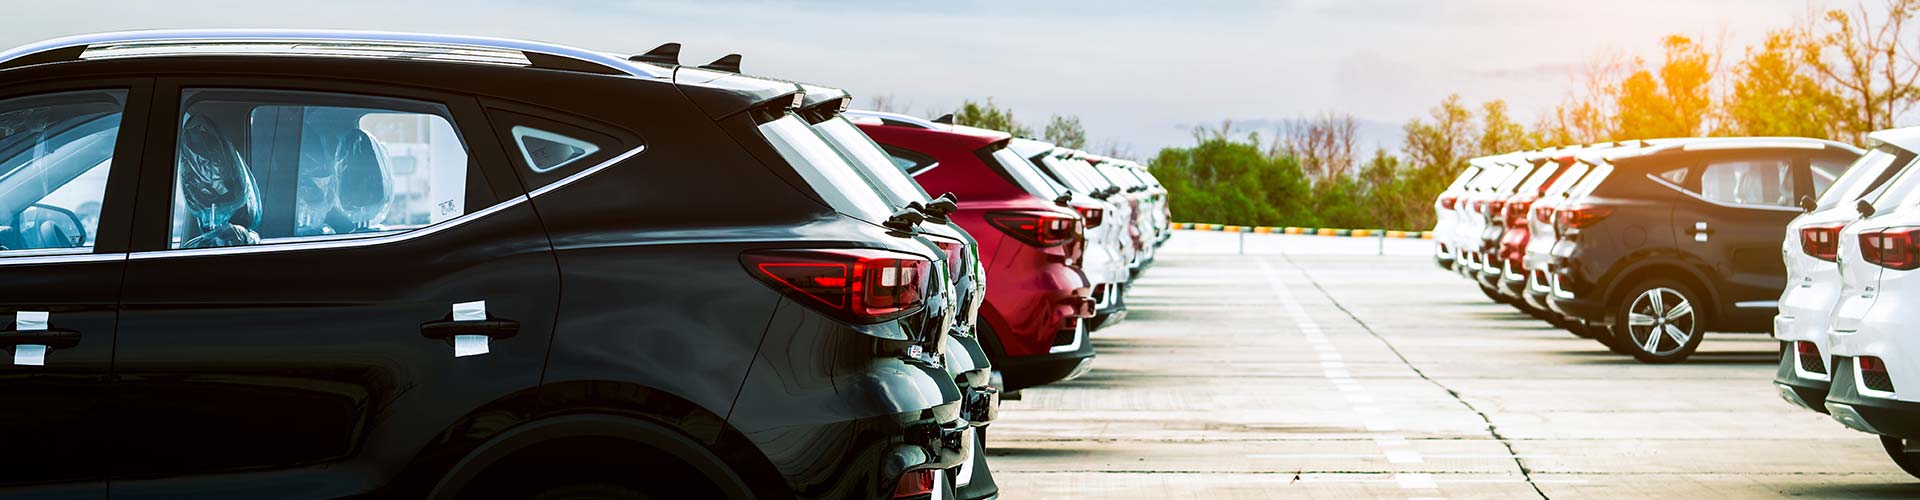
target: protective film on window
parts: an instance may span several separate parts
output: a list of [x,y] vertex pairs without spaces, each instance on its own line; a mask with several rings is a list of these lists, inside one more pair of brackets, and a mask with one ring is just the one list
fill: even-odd
[[17,98],[0,101],[0,194],[0,250],[0,255],[84,253],[94,245],[126,95],[120,91],[87,91]]
[[524,126],[513,126],[511,133],[527,165],[536,172],[545,173],[562,167],[598,152],[602,148],[590,142],[556,133]]

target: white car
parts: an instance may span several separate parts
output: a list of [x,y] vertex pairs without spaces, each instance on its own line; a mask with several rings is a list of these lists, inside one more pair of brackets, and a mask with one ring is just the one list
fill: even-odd
[[1920,226],[1920,169],[1906,169],[1868,201],[1858,202],[1860,218],[1841,229],[1837,257],[1841,284],[1840,299],[1832,310],[1828,331],[1830,386],[1824,405],[1832,418],[1853,429],[1878,435],[1890,457],[1910,474],[1920,477],[1920,339],[1912,331],[1920,322],[1920,309],[1912,306],[1920,300]]
[[1824,403],[1830,382],[1827,329],[1830,325],[1830,315],[1840,298],[1841,278],[1837,257],[1842,229],[1858,217],[1857,202],[1884,184],[1896,174],[1912,165],[1916,150],[1920,152],[1920,127],[1877,132],[1869,136],[1877,145],[1840,174],[1815,165],[1812,175],[1828,177],[1813,182],[1832,184],[1806,214],[1797,217],[1787,226],[1782,250],[1788,281],[1779,301],[1779,311],[1774,319],[1773,336],[1782,343],[1781,356],[1775,378],[1775,387],[1783,398],[1797,406],[1825,413]]
[[1100,196],[1107,185],[1088,178],[1083,168],[1090,168],[1086,162],[1075,158],[1072,151],[1039,141],[1014,139],[1009,147],[1035,164],[1046,177],[1074,195],[1068,203],[1086,219],[1087,228],[1084,235],[1087,241],[1082,270],[1094,285],[1093,293],[1096,304],[1096,314],[1090,326],[1095,330],[1116,324],[1125,317],[1124,290],[1129,277],[1126,227],[1115,219],[1121,212],[1115,202]]
[[1455,263],[1453,239],[1458,217],[1456,207],[1466,192],[1466,187],[1482,170],[1480,166],[1468,165],[1436,199],[1433,206],[1436,217],[1436,222],[1432,232],[1435,245],[1435,261],[1441,268],[1451,270]]
[[1485,203],[1495,196],[1493,191],[1515,171],[1513,167],[1497,161],[1495,156],[1472,159],[1469,164],[1480,168],[1480,173],[1469,184],[1466,191],[1456,203],[1454,231],[1448,242],[1454,247],[1456,270],[1470,278],[1476,276],[1481,267],[1481,236],[1487,225],[1487,221],[1482,212]]

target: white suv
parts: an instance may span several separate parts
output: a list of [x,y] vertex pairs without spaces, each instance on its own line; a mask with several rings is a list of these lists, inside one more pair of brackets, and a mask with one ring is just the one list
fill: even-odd
[[1830,381],[1827,331],[1835,304],[1840,301],[1841,281],[1838,260],[1841,233],[1846,224],[1858,218],[1857,203],[1911,164],[1920,150],[1920,127],[1876,132],[1869,138],[1878,145],[1840,174],[1816,165],[1811,170],[1816,184],[1830,183],[1831,187],[1816,201],[1803,199],[1801,203],[1808,212],[1796,218],[1787,226],[1782,250],[1788,281],[1779,301],[1779,312],[1774,319],[1773,335],[1781,344],[1781,354],[1775,380],[1776,389],[1789,403],[1823,413],[1827,411],[1824,404]]
[[1861,217],[1841,230],[1836,251],[1841,285],[1840,298],[1831,314],[1828,336],[1831,383],[1824,405],[1834,419],[1851,428],[1880,436],[1889,456],[1910,474],[1920,477],[1920,338],[1911,334],[1913,326],[1920,323],[1920,309],[1912,307],[1920,295],[1920,219],[1920,170],[1906,169],[1867,200],[1856,203]]

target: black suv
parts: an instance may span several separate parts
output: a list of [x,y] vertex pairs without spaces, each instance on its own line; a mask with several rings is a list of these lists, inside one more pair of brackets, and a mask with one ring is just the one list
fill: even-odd
[[17,320],[0,330],[0,346],[49,348],[42,365],[1,365],[0,496],[41,498],[332,497],[445,498],[944,498],[972,443],[962,396],[941,355],[958,305],[943,253],[846,166],[796,112],[805,97],[796,85],[531,42],[426,35],[250,31],[121,33],[55,40],[0,53],[0,314]]
[[1552,215],[1557,235],[1550,263],[1551,307],[1615,350],[1649,363],[1679,362],[1694,353],[1706,331],[1767,332],[1787,280],[1779,253],[1786,224],[1801,212],[1800,198],[1818,198],[1832,178],[1812,174],[1815,167],[1827,173],[1843,171],[1862,152],[1851,146],[1828,141],[1793,138],[1726,138],[1643,141],[1643,145],[1578,153],[1580,160],[1594,166],[1582,183],[1587,189],[1561,203]]

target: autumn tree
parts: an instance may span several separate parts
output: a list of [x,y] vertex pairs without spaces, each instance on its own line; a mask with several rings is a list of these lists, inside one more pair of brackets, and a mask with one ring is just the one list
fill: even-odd
[[1803,29],[1789,28],[1771,32],[1757,49],[1749,48],[1744,59],[1737,64],[1734,73],[1735,80],[1725,103],[1723,130],[1727,135],[1762,136],[1791,136],[1829,138],[1847,134],[1835,119],[1841,114],[1839,97],[1819,81],[1807,61],[1808,52],[1815,49],[1809,34]]
[[1405,135],[1404,151],[1408,163],[1438,170],[1437,176],[1451,176],[1464,168],[1466,161],[1478,152],[1479,145],[1475,130],[1472,111],[1462,103],[1460,96],[1456,94],[1449,96],[1429,112],[1428,120],[1416,118],[1408,122],[1403,128]]
[[1636,59],[1635,68],[1618,86],[1614,97],[1616,102],[1614,136],[1624,139],[1635,139],[1665,137],[1691,137],[1706,133],[1709,117],[1714,113],[1712,94],[1714,57],[1702,46],[1685,36],[1669,35],[1663,42],[1664,60],[1658,69],[1648,68],[1644,61]]
[[1354,116],[1329,112],[1285,122],[1281,127],[1270,154],[1282,152],[1294,156],[1308,173],[1322,180],[1348,176],[1356,163],[1357,123]]
[[1481,129],[1477,144],[1477,155],[1491,155],[1536,148],[1541,140],[1527,131],[1526,127],[1513,120],[1509,112],[1507,103],[1502,100],[1493,100],[1483,104],[1481,108]]
[[1042,135],[1045,141],[1061,147],[1072,149],[1085,149],[1087,145],[1087,139],[1085,130],[1078,116],[1062,116],[1056,115],[1051,117],[1044,129]]
[[1834,9],[1825,12],[1824,21],[1829,30],[1814,39],[1812,49],[1803,53],[1803,59],[1834,91],[1841,103],[1838,117],[1843,138],[1860,144],[1868,132],[1893,127],[1895,118],[1912,109],[1920,95],[1916,82],[1920,77],[1920,61],[1916,61],[1916,49],[1920,49],[1920,34],[1910,29],[1916,13],[1920,13],[1920,0],[1885,0],[1882,8],[1877,10],[1886,16],[1875,21],[1874,10],[1862,0],[1851,10]]

